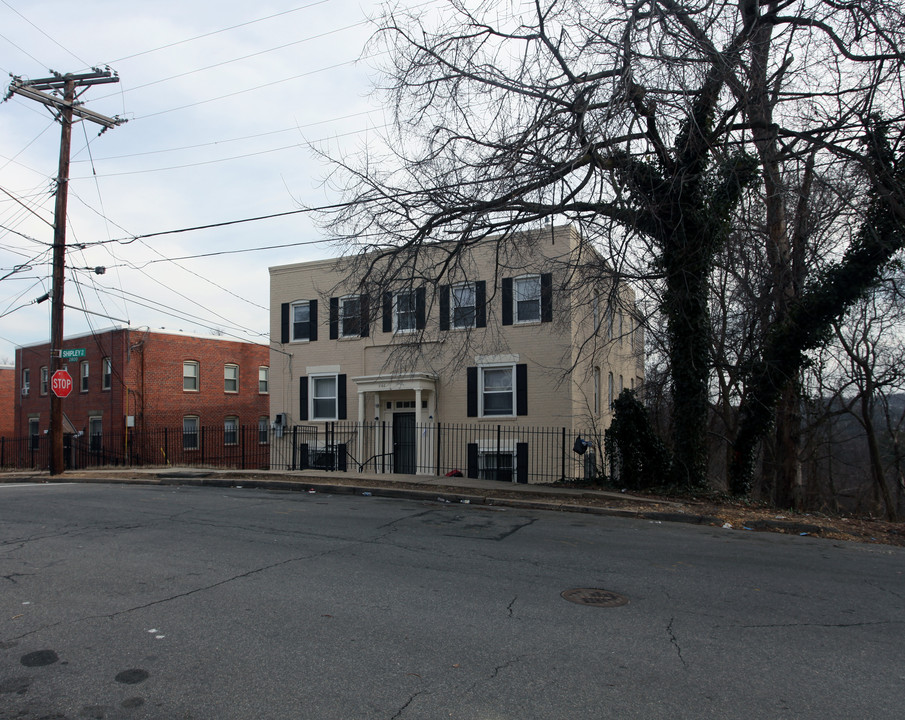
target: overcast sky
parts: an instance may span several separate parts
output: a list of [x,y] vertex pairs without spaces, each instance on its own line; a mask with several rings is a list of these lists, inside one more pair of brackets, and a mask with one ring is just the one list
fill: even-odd
[[[98,316],[67,308],[64,333],[68,336],[121,324],[205,333],[213,330],[267,344],[269,266],[327,257],[336,253],[306,214],[124,242],[136,236],[286,212],[337,201],[321,184],[327,170],[305,145],[315,141],[354,151],[386,119],[370,93],[375,63],[361,57],[372,29],[365,19],[379,11],[377,3],[352,0],[157,0],[148,3],[131,0],[0,0],[0,65],[5,93],[11,74],[26,79],[46,78],[50,71],[78,73],[109,65],[121,82],[88,88],[81,99],[90,110],[129,121],[98,136],[100,126],[86,121],[73,125],[65,305],[87,308]],[[13,361],[15,347],[50,340],[50,303],[30,304],[50,289],[54,178],[58,161],[61,128],[42,104],[15,95],[0,108],[0,361]],[[295,243],[294,247],[246,252],[235,251]],[[103,276],[80,268],[107,267]]]

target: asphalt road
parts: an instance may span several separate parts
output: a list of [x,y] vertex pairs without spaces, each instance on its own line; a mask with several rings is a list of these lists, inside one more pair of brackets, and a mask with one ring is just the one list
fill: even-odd
[[[905,677],[905,549],[585,515],[374,498],[232,489],[72,484],[68,485],[0,485],[0,718],[24,720],[127,719],[431,719],[518,720],[549,718],[900,718]],[[605,589],[629,599],[625,606],[603,607],[566,602],[560,594],[574,588]]]

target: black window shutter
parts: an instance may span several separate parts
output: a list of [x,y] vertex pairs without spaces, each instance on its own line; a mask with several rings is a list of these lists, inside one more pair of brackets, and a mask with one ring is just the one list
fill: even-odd
[[360,337],[369,337],[370,311],[370,299],[368,294],[362,294],[359,298],[360,324]]
[[449,330],[450,299],[450,285],[442,285],[439,289],[439,302],[440,322],[439,324],[440,330]]
[[553,317],[552,308],[552,273],[545,273],[541,275],[541,322],[551,322]]
[[347,417],[347,411],[346,407],[347,403],[347,392],[346,383],[347,377],[344,373],[337,376],[337,420],[345,420]]
[[467,417],[478,417],[478,369],[475,365],[467,368],[466,372],[467,386]]
[[331,340],[338,339],[339,305],[339,298],[333,296],[329,301],[329,337]]
[[502,278],[501,284],[502,300],[502,325],[513,325],[513,279],[511,278]]
[[382,310],[382,332],[392,332],[392,294],[388,292],[383,293]]
[[527,374],[527,364],[518,364],[516,367],[516,415],[523,416],[528,414]]
[[426,320],[426,296],[425,289],[423,286],[416,289],[416,329],[421,330],[425,328]]
[[280,343],[288,343],[290,338],[289,331],[290,305],[289,303],[281,303],[281,336]]
[[524,484],[528,483],[528,443],[516,443],[516,477],[517,483]]
[[317,326],[318,322],[317,313],[318,301],[315,299],[309,301],[309,341],[317,341]]
[[466,476],[469,478],[478,478],[479,471],[478,444],[476,443],[467,443]]
[[299,401],[300,405],[299,412],[299,416],[300,420],[307,421],[308,417],[309,394],[308,379],[307,375],[300,377],[299,390]]
[[486,281],[477,281],[475,284],[475,326],[479,328],[486,327]]

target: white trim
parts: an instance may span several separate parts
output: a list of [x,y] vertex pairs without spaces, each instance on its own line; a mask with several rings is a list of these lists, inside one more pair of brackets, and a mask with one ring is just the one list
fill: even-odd
[[[497,364],[478,365],[478,416],[482,418],[512,418],[517,416],[517,379],[516,367],[514,363],[497,363]],[[485,384],[484,375],[486,370],[500,370],[507,369],[510,371],[510,381],[511,387],[509,394],[511,401],[511,411],[507,413],[494,413],[488,414],[485,410]],[[503,396],[505,392],[494,392],[493,394]]]
[[518,364],[520,360],[520,354],[496,354],[494,355],[479,355],[475,356],[475,365],[493,365],[514,364]]
[[[542,295],[541,274],[526,274],[512,278],[512,306],[513,324],[519,325],[524,324],[539,324],[542,320]],[[531,301],[536,301],[537,305],[537,317],[528,319],[520,319],[518,310],[519,306],[518,287],[520,281],[524,281],[529,279],[536,279],[537,283],[537,296],[525,299]]]
[[[322,373],[308,376],[308,417],[311,422],[336,421],[338,418],[338,390],[339,388],[338,373]],[[324,396],[320,399],[326,400],[332,397],[333,403],[333,412],[332,416],[315,416],[315,380],[332,378],[334,385],[332,396]]]
[[306,367],[306,375],[327,374],[339,374],[341,367],[340,365],[325,365],[323,366],[310,366]]

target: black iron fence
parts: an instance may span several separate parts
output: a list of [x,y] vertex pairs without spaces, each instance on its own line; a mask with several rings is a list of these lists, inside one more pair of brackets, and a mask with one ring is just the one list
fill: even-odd
[[497,424],[478,424],[466,425],[435,423],[424,424],[380,422],[376,423],[335,422],[316,425],[301,425],[278,430],[272,441],[272,467],[290,470],[311,469],[401,474],[445,475],[459,473],[463,476],[525,483],[548,482],[566,479],[595,479],[604,472],[601,436],[565,428],[531,427]]
[[[184,432],[182,428],[164,428],[118,433],[64,435],[64,461],[66,469],[118,466],[138,467],[157,466],[194,466],[229,469],[269,469],[271,430],[243,426],[232,428],[203,426],[192,432]],[[26,438],[0,438],[0,467],[8,469],[48,469],[50,462],[50,436],[43,433]]]
[[[233,469],[319,470],[397,474],[452,475],[525,483],[550,482],[566,479],[594,479],[604,472],[601,437],[565,428],[529,427],[500,424],[442,424],[335,422],[287,427],[201,427],[190,433],[179,427],[90,435],[67,435],[64,439],[65,466],[69,469],[116,466],[135,467],[180,466]],[[48,469],[51,439],[45,433],[26,438],[0,438],[0,467],[10,469]]]

